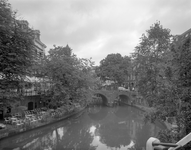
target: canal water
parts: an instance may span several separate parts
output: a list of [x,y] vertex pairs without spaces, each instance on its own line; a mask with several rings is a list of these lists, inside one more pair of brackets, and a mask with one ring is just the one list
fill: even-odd
[[0,140],[0,150],[60,150],[111,150],[109,149],[116,150],[144,150],[146,142],[149,137],[156,137],[160,130],[165,128],[164,124],[157,122],[155,124],[151,123],[145,123],[143,119],[143,111],[134,107],[125,105],[123,106],[110,107],[98,106],[91,106],[87,108],[82,112],[68,119],[43,127],[8,138]]

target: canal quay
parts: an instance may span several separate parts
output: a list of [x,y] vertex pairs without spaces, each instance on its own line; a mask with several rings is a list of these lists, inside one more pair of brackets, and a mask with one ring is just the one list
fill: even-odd
[[120,150],[135,149],[139,150],[145,149],[145,145],[147,141],[150,137],[156,137],[159,131],[166,128],[164,124],[158,121],[154,123],[144,122],[143,110],[135,107],[123,104],[113,107],[104,106],[100,104],[89,106],[82,111],[68,118],[43,127],[39,128],[3,139],[0,140],[0,149],[3,150],[11,149],[16,150],[34,150],[46,150],[55,150],[72,149],[95,150],[120,149]]

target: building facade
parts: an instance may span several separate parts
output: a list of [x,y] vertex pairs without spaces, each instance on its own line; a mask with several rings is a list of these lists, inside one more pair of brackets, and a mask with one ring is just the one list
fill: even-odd
[[190,29],[186,31],[180,35],[178,35],[175,37],[175,41],[180,42],[178,43],[183,43],[184,41],[190,37],[191,37],[191,27]]
[[34,30],[29,27],[29,23],[25,20],[18,20],[18,24],[19,24],[22,30],[27,32],[28,31],[32,32],[33,34],[31,35],[33,35],[32,39],[33,37],[34,47],[34,58],[37,60],[42,59],[45,55],[45,50],[46,46],[45,44],[41,42],[40,37],[40,31],[38,30]]
[[[34,76],[32,77],[26,77],[26,82],[28,82],[28,84],[26,84],[23,90],[24,98],[24,99],[25,100],[21,101],[21,105],[25,106],[29,109],[27,110],[33,110],[31,109],[38,108],[41,104],[43,102],[41,102],[39,94],[40,88],[43,84],[44,79],[38,77],[35,75],[39,74],[38,72],[34,71]],[[29,23],[25,20],[19,20],[18,23],[23,31],[28,31],[32,32],[33,40],[34,44],[33,53],[33,58],[36,63],[40,63],[40,59],[41,61],[43,57],[44,59],[45,54],[45,50],[46,46],[40,39],[40,31],[38,30],[34,30],[29,27]],[[29,85],[31,86],[26,86]]]

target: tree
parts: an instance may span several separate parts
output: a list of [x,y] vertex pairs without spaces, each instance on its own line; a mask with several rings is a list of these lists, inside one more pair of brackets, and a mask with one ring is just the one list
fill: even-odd
[[[178,126],[176,134],[174,132],[166,130],[159,134],[159,138],[165,142],[176,142],[178,141],[185,136],[190,133],[191,129],[190,127],[191,125],[191,120],[190,116],[191,112],[190,110],[191,106],[190,100],[191,96],[190,87],[191,86],[190,81],[191,76],[190,72],[190,68],[191,64],[190,61],[191,57],[190,53],[191,47],[191,42],[190,38],[185,39],[187,40],[175,42],[177,41],[175,39],[174,41],[171,48],[170,55],[168,56],[169,60],[169,68],[170,69],[166,70],[168,74],[167,77],[168,85],[169,89],[167,90],[169,94],[168,95],[172,94],[170,98],[165,95],[165,101],[162,101],[163,105],[164,106],[159,106],[158,109],[157,114],[158,112],[157,118],[162,115],[165,117],[170,115],[168,114],[170,114],[168,110],[174,111],[173,117],[175,117]],[[183,147],[186,149],[190,149],[190,143]],[[172,107],[175,102],[177,105],[177,107]],[[171,101],[168,100],[171,99]]]
[[[191,108],[190,100],[191,96],[190,88],[191,84],[190,83],[191,75],[190,71],[191,65],[190,61],[191,57],[190,53],[191,47],[191,42],[190,37],[185,40],[172,40],[169,29],[164,29],[159,23],[155,23],[147,32],[147,36],[143,35],[140,43],[137,47],[133,57],[136,64],[138,77],[138,85],[139,91],[150,103],[150,105],[156,107],[156,112],[150,116],[164,121],[168,117],[175,117],[177,122],[178,128],[177,134],[169,134],[169,131],[160,134],[161,141],[170,142],[174,142],[180,139],[189,134],[191,130],[190,126],[191,122],[190,114],[191,114],[190,108]],[[189,144],[186,148],[190,149]]]
[[134,60],[136,68],[136,73],[138,77],[138,89],[141,95],[145,97],[148,101],[151,107],[153,105],[154,101],[158,101],[159,92],[160,94],[164,88],[164,84],[163,82],[166,77],[165,75],[165,71],[168,66],[167,62],[168,62],[165,56],[169,53],[170,49],[171,39],[172,37],[170,33],[170,30],[168,29],[163,28],[160,24],[160,22],[156,22],[155,24],[151,26],[149,30],[146,30],[147,34],[143,34],[141,38],[140,37],[141,42],[139,44],[135,49],[135,53],[133,55]]
[[120,85],[124,83],[126,78],[130,73],[129,71],[131,66],[131,61],[129,57],[128,56],[122,57],[121,54],[117,53],[118,54],[109,54],[105,59],[101,60],[100,65],[97,69],[96,72],[99,77],[104,81],[109,80],[113,81],[118,85]]
[[[184,41],[183,42],[183,43],[173,49],[174,54],[176,54],[173,60],[174,62],[174,68],[176,68],[176,78],[175,82],[178,90],[178,93],[177,93],[180,98],[180,104],[179,108],[180,110],[178,115],[177,116],[178,124],[180,128],[180,137],[182,137],[190,133],[191,131],[191,110],[190,112],[191,106],[191,101],[190,103],[191,93],[190,89],[191,87],[191,52],[190,54],[191,48],[191,39],[190,37]],[[187,148],[190,149],[190,147]]]
[[91,84],[91,69],[93,64],[91,60],[85,59],[80,59],[75,56],[77,55],[72,54],[72,49],[67,45],[66,47],[58,46],[54,46],[54,48],[49,50],[49,55],[47,55],[47,57],[44,62],[44,69],[41,70],[45,71],[42,73],[51,81],[53,86],[52,85],[51,93],[52,101],[54,104],[59,103],[68,103],[79,102],[83,100],[85,100],[85,95],[87,91],[87,90]]
[[[23,31],[23,30],[20,25],[18,20],[16,18],[16,13],[11,9],[11,5],[5,0],[0,0],[0,80],[1,98],[1,102],[3,99],[4,103],[10,102],[5,100],[9,99],[12,95],[11,90],[20,89],[21,85],[23,82],[25,77],[30,74],[29,69],[30,66],[32,65],[33,55],[32,55],[34,43],[33,42],[33,34],[32,30]],[[13,95],[16,96],[18,95]]]

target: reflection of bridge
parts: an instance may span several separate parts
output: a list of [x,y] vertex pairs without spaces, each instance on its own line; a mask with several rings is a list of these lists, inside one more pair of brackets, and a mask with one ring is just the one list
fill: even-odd
[[134,95],[135,97],[135,93],[130,91],[126,91],[112,90],[90,90],[90,101],[91,101],[94,99],[91,97],[96,96],[101,98],[103,103],[105,104],[109,104],[109,105],[114,103],[115,102],[121,101],[127,103],[127,104],[131,104],[134,103],[135,100]]
[[[100,105],[95,107],[93,106],[88,107],[88,116],[93,120],[99,123],[104,123],[109,122],[113,120],[117,119],[118,122],[124,121],[124,119],[135,120],[138,122],[142,122],[144,117],[144,111],[136,107],[125,105],[120,105],[113,108],[109,108]],[[107,120],[109,119],[110,121]]]
[[160,124],[156,124],[154,125],[150,123],[145,123],[144,120],[143,113],[144,115],[143,110],[138,109],[135,107],[121,105],[123,106],[118,106],[113,108],[103,107],[104,106],[96,107],[88,107],[88,116],[94,123],[92,124],[96,125],[97,124],[96,128],[99,133],[99,136],[101,131],[103,137],[103,134],[106,133],[105,136],[110,135],[106,138],[112,137],[115,138],[116,136],[116,140],[121,137],[128,139],[135,139],[140,137],[140,132],[143,132],[143,135],[145,135],[145,130],[152,130],[153,137],[157,135],[154,133],[158,133],[158,132],[160,128]]

